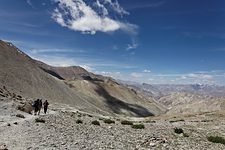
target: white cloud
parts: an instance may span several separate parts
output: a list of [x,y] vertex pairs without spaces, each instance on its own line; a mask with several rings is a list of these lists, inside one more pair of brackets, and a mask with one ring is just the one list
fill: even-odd
[[189,73],[186,77],[192,78],[205,79],[211,79],[214,77],[212,75],[206,74],[192,73],[190,75]]
[[187,77],[185,76],[181,76],[181,79],[187,79]]
[[150,81],[154,81],[154,79],[152,78],[147,79]]
[[67,26],[64,20],[63,15],[59,12],[60,11],[56,8],[54,12],[52,17],[53,17],[56,22],[62,26],[65,27]]
[[138,73],[134,72],[130,74],[132,76],[130,77],[137,78],[141,78],[143,75],[140,73]]
[[98,0],[94,3],[101,11],[103,16],[105,16],[109,14],[108,11],[104,5]]
[[36,49],[30,49],[30,53],[36,54],[47,53],[69,53],[67,52],[72,53],[84,53],[85,51],[84,50],[80,50],[66,49],[52,48],[40,48]]
[[213,74],[213,72],[202,73],[192,72],[194,73],[178,74],[155,74],[151,72],[152,73],[144,73],[149,71],[151,71],[146,69],[146,71],[139,72],[135,72],[128,74],[121,73],[121,80],[126,80],[138,82],[142,83],[157,84],[225,84],[224,80],[223,82],[224,76],[223,72],[220,72],[218,75],[218,71],[216,74]]
[[52,18],[59,24],[64,27],[66,27],[72,30],[79,31],[83,33],[90,34],[94,34],[98,31],[105,32],[113,32],[118,30],[122,30],[133,34],[136,32],[137,26],[129,23],[122,22],[118,20],[112,18],[109,14],[109,10],[117,13],[120,15],[128,14],[119,4],[117,0],[114,3],[110,0],[97,0],[93,3],[92,4],[88,3],[83,0],[55,0],[55,2],[58,2],[58,6],[54,11],[52,15]]
[[121,72],[113,72],[99,71],[101,72],[97,71],[94,73],[98,74],[102,74],[100,75],[111,77],[116,79],[120,79],[123,78],[123,74],[122,76]]
[[101,72],[100,74],[113,77],[113,78],[120,79],[126,81],[132,81],[141,83],[158,84],[216,84],[220,85],[224,84],[225,85],[224,79],[224,75],[223,73],[219,74],[215,74],[213,75],[209,73],[200,74],[195,72],[194,73],[178,74],[152,74],[154,73],[148,74],[149,73],[139,72],[127,73],[121,72],[118,74],[115,73],[117,72]]
[[142,71],[145,73],[151,73],[151,70],[146,69]]
[[81,67],[88,71],[94,71],[94,69],[88,65],[81,65]]
[[127,15],[130,13],[128,12],[122,8],[119,4],[117,0],[113,2],[111,1],[113,0],[103,0],[103,1],[106,5],[107,3],[110,4],[110,5],[114,11],[121,15]]
[[75,60],[71,58],[67,58],[62,56],[56,56],[42,55],[41,57],[37,55],[38,56],[34,55],[32,57],[37,60],[41,61],[49,65],[62,67],[73,66],[77,64],[77,62],[73,61]]

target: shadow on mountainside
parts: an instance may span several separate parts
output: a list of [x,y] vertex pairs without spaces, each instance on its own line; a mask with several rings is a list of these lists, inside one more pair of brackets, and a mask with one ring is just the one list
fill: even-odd
[[40,67],[43,71],[61,80],[65,80],[65,79],[55,72],[51,70],[43,69],[45,68]]
[[112,96],[100,85],[94,82],[91,82],[96,85],[97,85],[98,88],[95,90],[99,95],[104,97],[109,108],[112,109],[113,112],[117,114],[123,114],[123,110],[127,111],[134,116],[138,117],[142,117],[153,116],[155,115],[152,113],[147,109],[142,106],[134,104],[130,104],[122,101]]
[[[152,113],[147,109],[142,106],[135,104],[131,104],[121,101],[123,100],[117,99],[117,98],[110,95],[102,86],[95,82],[95,81],[99,82],[103,82],[104,81],[96,78],[94,78],[94,79],[89,76],[82,76],[83,79],[88,81],[96,85],[97,89],[95,89],[95,92],[99,95],[105,98],[106,102],[106,103],[108,106],[114,113],[119,114],[123,114],[126,112],[133,116],[140,117],[154,116],[154,114]],[[62,77],[54,71],[45,69],[41,67],[40,67],[42,70],[51,75],[61,80],[64,80],[64,78]],[[74,86],[72,84],[68,84],[66,83],[70,88]]]

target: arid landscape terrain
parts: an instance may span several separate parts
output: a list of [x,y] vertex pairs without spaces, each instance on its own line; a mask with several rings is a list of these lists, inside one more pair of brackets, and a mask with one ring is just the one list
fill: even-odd
[[[77,110],[76,109],[65,104],[59,104],[55,103],[50,105],[50,110],[45,116],[42,111],[41,116],[35,116],[19,110],[17,108],[28,101],[17,96],[12,97],[7,91],[3,90],[1,94],[1,103],[0,107],[1,117],[0,129],[1,133],[0,137],[1,141],[1,148],[12,149],[172,149],[224,149],[224,145],[210,142],[206,138],[210,136],[224,136],[225,116],[223,111],[206,113],[198,113],[186,115],[164,115],[140,118],[132,117],[117,117],[100,115],[95,115]],[[137,129],[131,125],[125,125],[122,123],[126,120],[136,125],[144,125],[144,129]],[[179,134],[175,133],[175,128],[182,129],[184,133]],[[99,122],[99,125],[93,125],[93,121]],[[29,107],[23,107],[25,110],[29,110]]]
[[225,150],[225,41],[225,0],[181,0],[27,0],[0,0],[0,150]]
[[[225,149],[225,144],[211,142],[209,138],[211,136],[225,137],[225,109],[224,87],[211,87],[208,93],[203,86],[194,86],[194,88],[172,85],[168,86],[164,85],[159,86],[153,85],[134,86],[123,83],[112,78],[94,74],[78,66],[68,67],[53,67],[33,59],[21,51],[11,43],[0,41],[0,134],[0,149],[41,149],[119,149],[123,150],[152,149],[178,149],[221,150]],[[32,115],[32,102],[38,98],[47,99],[50,103],[48,114],[44,114],[43,109],[39,116]],[[215,89],[216,93],[211,89]]]

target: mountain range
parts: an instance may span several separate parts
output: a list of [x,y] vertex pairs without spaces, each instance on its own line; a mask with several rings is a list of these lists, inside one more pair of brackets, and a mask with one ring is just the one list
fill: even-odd
[[139,91],[140,91],[150,96],[152,96],[156,98],[159,98],[166,95],[177,92],[183,92],[188,93],[201,95],[205,95],[217,97],[221,97],[225,96],[225,86],[214,85],[210,85],[204,84],[206,85],[200,84],[150,84],[144,83],[142,84],[129,82],[121,81],[121,83]]
[[168,110],[167,109],[167,114],[176,113],[174,114],[178,114],[185,113],[183,114],[198,113],[207,112],[218,111],[223,110],[225,107],[225,86],[213,85],[191,84],[184,85],[161,84],[145,84],[147,83],[140,84],[138,83],[119,81],[123,84],[135,90],[145,94],[146,96],[153,97],[161,104],[165,106]]
[[52,103],[66,104],[79,110],[82,111],[105,115],[120,115],[142,117],[163,114],[167,109],[161,105],[152,98],[139,93],[132,89],[120,84],[110,77],[106,77],[89,72],[83,68],[78,66],[62,67],[54,67],[33,59],[24,53],[11,43],[3,41],[0,41],[0,86],[5,86],[9,90],[26,98],[30,98],[34,100],[38,98],[47,99]]
[[64,105],[68,105],[77,109],[85,112],[104,115],[145,117],[150,116],[173,113],[193,113],[214,111],[218,111],[225,108],[225,86],[193,84],[185,85],[155,84],[139,83],[116,80],[110,77],[95,74],[86,70],[82,67],[76,66],[61,67],[51,66],[40,61],[33,59],[11,43],[0,40],[0,87],[6,87],[10,91],[26,98],[34,100],[39,98],[43,99],[47,99],[52,103],[58,103]]

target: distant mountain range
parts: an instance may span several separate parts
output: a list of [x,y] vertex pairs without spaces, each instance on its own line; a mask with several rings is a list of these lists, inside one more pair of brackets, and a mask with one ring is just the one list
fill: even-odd
[[172,93],[182,92],[186,93],[195,94],[212,96],[217,97],[221,97],[225,96],[225,86],[214,85],[192,84],[152,84],[148,84],[144,83],[142,84],[127,82],[120,82],[134,89],[142,92],[146,94],[147,95],[152,96],[158,99],[159,98],[163,96],[168,95]]
[[188,85],[183,85],[157,84],[147,84],[145,83],[141,84],[132,82],[118,81],[121,83],[133,89],[150,97],[154,97],[157,101],[167,107],[168,110],[167,113],[197,113],[204,112],[219,111],[224,109],[225,107],[225,86],[211,85],[192,84]]

